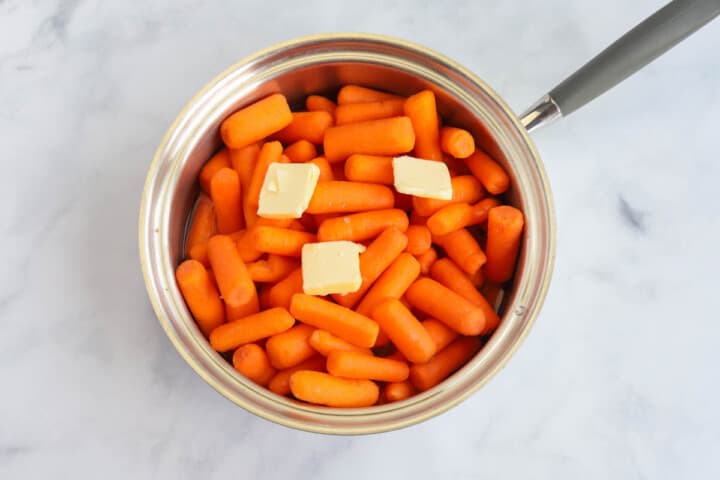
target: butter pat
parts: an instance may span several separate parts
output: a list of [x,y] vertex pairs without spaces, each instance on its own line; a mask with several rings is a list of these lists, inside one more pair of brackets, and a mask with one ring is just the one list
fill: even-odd
[[426,160],[408,156],[393,157],[394,186],[398,192],[424,198],[447,200],[452,199],[452,187],[450,174],[446,164],[441,161]]
[[359,253],[365,250],[365,246],[345,240],[314,243],[308,243],[302,246],[301,264],[304,293],[313,295],[344,294],[354,292],[360,288],[362,281],[359,264]]
[[259,205],[257,213],[260,217],[275,219],[300,218],[307,208],[316,186],[319,177],[320,171],[316,165],[308,163],[295,164],[289,163],[270,163],[259,196]]

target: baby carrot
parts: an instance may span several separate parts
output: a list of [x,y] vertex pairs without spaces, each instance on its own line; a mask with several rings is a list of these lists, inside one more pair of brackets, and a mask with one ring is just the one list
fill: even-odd
[[280,162],[282,158],[282,145],[278,142],[266,142],[262,147],[258,156],[255,168],[252,174],[245,198],[244,211],[249,212],[252,217],[246,217],[248,226],[253,226],[257,217],[257,212],[259,201],[259,194],[270,164],[276,162]]
[[325,111],[333,115],[337,106],[333,101],[325,97],[318,95],[311,95],[306,98],[305,104],[307,111]]
[[412,306],[441,321],[462,335],[477,335],[483,332],[486,324],[485,316],[482,310],[458,294],[436,281],[429,278],[420,278],[408,288],[405,296]]
[[366,250],[359,257],[360,270],[362,278],[362,283],[359,289],[355,292],[343,295],[333,295],[333,299],[339,304],[349,308],[354,308],[377,279],[382,273],[397,257],[406,247],[407,243],[407,238],[397,227],[391,227],[386,229],[374,240],[368,245]]
[[237,173],[240,181],[242,196],[243,217],[247,226],[251,227],[255,222],[257,218],[257,208],[253,209],[248,203],[248,193],[254,169],[255,169],[260,150],[260,147],[256,142],[240,149],[234,149],[230,150],[230,155],[232,167]]
[[379,329],[377,323],[363,315],[324,299],[304,294],[294,294],[291,300],[290,311],[295,318],[315,327],[326,330],[343,339],[359,347],[369,348],[374,345]]
[[416,256],[416,258],[420,264],[421,270],[421,275],[427,275],[429,272],[431,267],[438,257],[435,249],[432,247],[422,254]]
[[254,342],[285,331],[291,328],[295,321],[285,308],[273,308],[226,323],[214,329],[210,335],[210,343],[213,349],[220,352],[231,350],[247,343]]
[[312,214],[337,213],[344,213],[392,208],[394,201],[393,191],[388,186],[366,183],[339,181],[327,181],[318,183],[306,211]]
[[301,254],[302,246],[307,243],[311,243],[316,241],[316,236],[311,233],[282,228],[267,226],[256,226],[251,233],[253,247],[257,250],[263,252],[286,256],[299,257]]
[[291,375],[298,371],[304,370],[309,371],[325,371],[325,365],[326,361],[324,357],[316,355],[302,362],[295,366],[279,371],[269,382],[268,387],[271,391],[279,395],[286,395],[290,393],[290,379]]
[[512,276],[517,258],[524,222],[524,218],[521,211],[511,206],[500,206],[490,210],[488,217],[487,247],[487,263],[485,267],[485,273],[488,279],[497,283],[507,282]]
[[352,351],[368,355],[374,355],[370,349],[358,347],[324,330],[317,329],[313,331],[308,340],[309,344],[319,353],[324,356],[328,356],[330,352],[337,350],[346,351]]
[[428,218],[427,222],[427,226],[433,235],[445,235],[461,228],[486,222],[488,213],[490,209],[500,205],[499,200],[490,197],[484,199],[472,206],[466,203],[456,203],[443,207]]
[[408,243],[405,250],[413,255],[421,255],[431,248],[432,237],[430,231],[426,226],[418,225],[410,225],[405,233],[408,238]]
[[401,98],[384,100],[373,102],[369,102],[346,104],[339,105],[335,111],[335,115],[336,125],[341,125],[365,121],[401,116],[404,114],[404,107],[405,100]]
[[259,345],[252,343],[240,346],[234,353],[232,359],[233,365],[236,370],[257,384],[263,386],[267,386],[272,377],[276,374],[276,371],[270,363],[266,353]]
[[317,149],[310,141],[302,139],[293,143],[285,148],[284,153],[293,163],[303,163],[314,159],[317,155]]
[[415,146],[415,135],[410,118],[403,116],[384,119],[374,120],[349,124],[328,128],[323,141],[325,156],[330,163],[336,163],[344,160],[352,154],[393,155],[409,152]]
[[290,377],[290,386],[292,394],[297,398],[307,402],[333,407],[364,407],[373,405],[377,402],[379,395],[379,387],[372,381],[341,378],[335,377],[326,373],[304,370],[293,373]]
[[283,369],[291,367],[313,356],[316,352],[307,340],[315,329],[309,325],[299,324],[286,331],[278,334],[269,338],[266,343],[266,350],[272,366],[278,369]]
[[216,287],[205,267],[199,262],[195,260],[186,260],[177,267],[176,274],[176,279],[181,292],[200,329],[206,337],[211,331],[225,321],[225,314],[224,307]]
[[362,353],[336,350],[331,352],[328,356],[326,365],[329,373],[337,377],[395,382],[405,381],[409,375],[409,368],[407,363],[394,360],[366,355]]
[[215,207],[217,227],[218,232],[222,234],[226,234],[234,232],[244,227],[244,222],[242,208],[242,201],[240,181],[237,172],[230,168],[221,168],[213,177],[211,181],[211,196]]
[[224,143],[230,148],[237,149],[258,141],[288,126],[294,118],[284,95],[278,93],[271,95],[248,106],[232,114],[221,124],[220,131]]
[[228,320],[234,320],[239,317],[252,314],[260,310],[255,286],[247,271],[246,267],[241,258],[235,243],[229,236],[217,235],[210,238],[208,242],[208,255],[218,287],[227,306],[231,309],[233,315]]
[[271,306],[276,307],[281,307],[289,309],[291,299],[294,294],[303,292],[303,287],[302,272],[301,268],[297,268],[282,280],[271,287],[268,295],[268,299]]
[[210,194],[210,185],[212,178],[217,171],[223,168],[231,168],[231,163],[230,156],[227,149],[223,148],[211,157],[205,164],[200,171],[198,179],[202,189],[205,193]]
[[326,158],[322,156],[319,156],[309,161],[309,163],[315,164],[320,170],[320,174],[318,178],[319,182],[331,181],[335,179],[332,168]]
[[418,214],[427,217],[431,215],[441,208],[448,205],[456,203],[475,203],[483,197],[484,193],[482,186],[478,180],[471,175],[464,175],[451,178],[451,182],[453,195],[451,200],[443,200],[415,197],[413,199],[413,205]]
[[420,264],[411,254],[404,252],[399,255],[393,262],[380,276],[367,293],[356,309],[357,312],[363,315],[370,315],[375,307],[385,298],[400,298],[420,274]]
[[411,363],[424,363],[430,360],[436,352],[436,346],[432,338],[417,318],[398,300],[394,298],[385,298],[372,309],[372,318],[377,321],[381,329],[388,336],[395,346]]
[[357,154],[353,154],[346,160],[344,168],[345,177],[349,180],[359,182],[377,183],[388,185],[393,185],[394,178],[393,173],[392,157]]
[[258,260],[252,263],[247,264],[247,269],[249,274],[253,281],[257,282],[274,283],[284,278],[299,266],[296,259],[284,256],[273,254],[269,254],[267,260]]
[[422,325],[434,342],[436,349],[436,353],[442,350],[460,336],[459,334],[441,322],[435,319],[430,318],[421,322]]
[[195,208],[193,214],[185,244],[185,248],[186,256],[199,261],[202,263],[207,264],[206,242],[215,231],[215,213],[212,201],[206,195],[200,194]]
[[498,195],[505,192],[509,188],[510,180],[507,174],[499,164],[492,159],[486,154],[480,150],[476,150],[474,154],[466,159],[466,163],[475,177],[480,181],[487,191],[494,195]]
[[376,210],[352,214],[325,220],[319,227],[317,236],[319,241],[348,240],[358,242],[376,237],[378,235],[388,227],[395,227],[401,231],[408,230],[408,217],[404,211],[397,209],[389,209],[387,210]]
[[355,103],[361,103],[401,99],[402,97],[384,92],[368,88],[355,85],[345,85],[339,90],[337,98],[339,105]]
[[481,345],[480,340],[476,337],[465,337],[457,340],[441,351],[431,360],[427,363],[423,364],[415,364],[410,367],[410,381],[418,390],[423,391],[427,390],[438,384],[468,361],[479,349]]
[[229,235],[229,237],[235,241],[240,257],[243,262],[255,262],[263,253],[255,249],[253,245],[251,231],[247,230],[240,230]]
[[473,136],[466,130],[454,127],[445,126],[440,129],[440,146],[443,152],[451,155],[455,158],[463,159],[469,157],[475,150],[475,144]]
[[383,392],[386,402],[394,402],[404,400],[412,396],[418,392],[413,385],[408,380],[403,382],[392,382],[385,385]]
[[417,157],[430,160],[443,160],[442,153],[440,148],[439,133],[439,124],[434,93],[428,90],[424,90],[407,98],[404,105],[404,111],[406,116],[410,118],[416,139],[414,150]]
[[324,135],[328,128],[333,125],[333,115],[324,111],[315,111],[313,112],[300,112],[292,113],[292,122],[287,126],[272,136],[273,139],[278,140],[285,144],[295,143],[299,140],[306,140],[314,144],[322,144]]
[[433,236],[433,241],[445,250],[448,256],[460,266],[464,271],[470,275],[474,275],[486,262],[486,256],[477,241],[465,228],[461,228],[443,236]]

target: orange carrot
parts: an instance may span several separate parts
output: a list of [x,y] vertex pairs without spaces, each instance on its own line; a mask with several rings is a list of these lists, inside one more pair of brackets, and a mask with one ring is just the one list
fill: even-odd
[[420,264],[421,270],[421,275],[426,275],[429,273],[430,269],[433,264],[438,258],[436,250],[433,248],[431,248],[422,254],[417,256],[416,258]]
[[339,105],[335,111],[335,115],[336,125],[341,125],[379,119],[401,116],[404,114],[403,108],[405,100],[401,98],[371,102],[355,103]]
[[312,112],[300,112],[292,113],[292,122],[287,126],[272,136],[273,139],[278,140],[285,144],[295,143],[299,140],[306,140],[314,144],[322,144],[325,133],[333,124],[333,115],[324,111],[316,111]]
[[455,292],[436,281],[429,278],[420,278],[408,288],[405,296],[412,306],[441,321],[462,335],[477,335],[484,331],[486,320],[482,310]]
[[453,177],[451,181],[453,192],[452,200],[443,200],[415,197],[413,199],[413,205],[418,214],[427,217],[431,215],[441,208],[454,203],[475,203],[483,197],[484,193],[482,186],[476,178],[470,175]]
[[284,278],[299,266],[297,260],[292,258],[273,254],[269,254],[267,260],[259,260],[247,265],[248,272],[253,281],[257,282],[274,283]]
[[442,350],[460,336],[459,334],[441,322],[435,319],[430,318],[421,322],[422,325],[434,342],[436,349],[436,353]]
[[251,232],[253,247],[257,250],[263,252],[287,256],[300,257],[303,244],[316,242],[316,236],[311,233],[282,228],[267,226],[256,226]]
[[420,274],[420,264],[413,256],[406,252],[400,254],[386,270],[380,276],[367,293],[356,309],[357,312],[363,315],[370,315],[375,307],[386,298],[400,298]]
[[364,379],[393,382],[398,382],[406,380],[409,375],[409,368],[406,363],[395,360],[366,355],[362,353],[336,350],[331,352],[327,358],[327,369],[330,374],[339,377],[358,379]]
[[321,156],[313,159],[308,162],[316,165],[320,170],[320,174],[318,178],[319,182],[331,181],[335,179],[334,176],[333,171],[329,163],[325,157]]
[[413,385],[408,380],[403,382],[392,382],[385,385],[383,392],[383,394],[387,402],[393,402],[405,400],[418,392]]
[[259,200],[259,196],[268,168],[271,163],[282,161],[282,145],[278,142],[268,142],[263,145],[257,158],[256,165],[249,183],[245,199],[244,210],[246,214],[246,222],[249,228],[256,223]]
[[255,286],[247,271],[246,267],[241,258],[235,243],[229,236],[217,235],[210,238],[208,242],[208,255],[219,289],[226,304],[231,309],[232,315],[228,318],[231,320],[255,313],[259,310],[259,305]]
[[212,201],[205,195],[200,194],[195,207],[185,243],[185,248],[186,256],[198,261],[204,264],[208,265],[206,246],[207,241],[215,231],[215,213]]
[[443,160],[442,153],[440,148],[439,133],[439,125],[435,97],[432,91],[425,90],[407,98],[404,105],[404,113],[410,118],[415,135],[416,140],[414,150],[417,157],[430,160]]
[[267,339],[266,348],[268,356],[273,367],[279,369],[283,369],[292,367],[316,354],[316,352],[307,340],[315,329],[309,325],[299,324],[286,331],[275,335]]
[[373,102],[387,100],[394,100],[402,98],[396,95],[391,94],[368,88],[355,85],[345,85],[340,90],[337,97],[339,105],[345,104]]
[[222,234],[226,234],[234,232],[244,227],[244,222],[242,208],[242,201],[240,181],[236,171],[230,168],[221,168],[213,177],[211,183],[211,196],[215,207],[217,227],[218,232]]
[[253,245],[251,232],[247,230],[240,230],[229,235],[229,237],[235,241],[240,257],[243,262],[255,262],[263,253],[255,249]]
[[260,310],[264,310],[273,307],[270,303],[269,297],[271,285],[264,285],[258,289],[258,298],[259,302]]
[[353,154],[346,160],[344,168],[345,177],[349,180],[359,182],[376,183],[388,185],[393,185],[394,178],[393,173],[392,157],[357,154]]
[[317,151],[314,145],[307,140],[301,139],[285,148],[284,153],[293,163],[302,163],[307,162],[313,159],[317,156]]
[[408,238],[408,244],[405,250],[413,255],[421,255],[431,248],[432,237],[430,231],[426,226],[418,225],[410,225],[407,229],[406,234]]
[[289,309],[291,299],[294,294],[303,292],[303,287],[302,272],[301,268],[297,268],[286,277],[271,287],[268,300],[271,306],[276,307],[281,307]]
[[349,124],[328,128],[323,141],[325,156],[330,163],[336,163],[344,160],[352,154],[393,155],[409,152],[415,146],[415,135],[411,121],[408,117],[400,116],[390,118]]
[[205,193],[210,194],[210,185],[212,178],[217,171],[223,168],[230,168],[231,164],[230,157],[227,149],[223,148],[211,157],[205,164],[200,171],[198,179],[202,189]]
[[491,209],[488,216],[487,249],[487,263],[485,267],[485,273],[488,279],[497,283],[507,282],[512,276],[517,258],[524,222],[524,217],[521,211],[511,206],[500,206]]
[[472,175],[467,165],[463,159],[459,159],[452,156],[448,154],[443,154],[443,162],[447,165],[452,177],[457,176]]
[[477,241],[465,228],[461,228],[443,236],[433,236],[433,242],[442,247],[450,258],[461,267],[464,271],[470,275],[474,275],[486,262],[486,257]]
[[381,329],[388,336],[395,346],[411,363],[424,363],[430,360],[436,352],[436,346],[432,338],[417,318],[398,300],[394,298],[386,298],[376,305],[372,312],[372,318],[377,321]]
[[344,181],[348,179],[345,177],[344,168],[344,163],[342,162],[337,162],[330,165],[333,173],[334,180],[339,181]]
[[375,237],[389,227],[395,227],[401,231],[408,230],[408,217],[404,211],[397,209],[389,209],[387,210],[376,210],[352,214],[325,220],[318,229],[318,241],[348,240],[357,242]]
[[324,357],[316,355],[302,362],[295,366],[279,371],[269,382],[268,387],[271,391],[279,395],[286,395],[290,393],[290,379],[291,375],[298,371],[304,370],[309,371],[325,371],[325,365],[326,361]]
[[429,217],[427,221],[427,226],[433,235],[445,235],[461,228],[482,223],[486,221],[489,210],[501,204],[496,198],[489,197],[484,199],[472,206],[466,203],[457,203],[445,206]]
[[368,355],[374,355],[370,349],[358,347],[324,330],[316,329],[311,335],[308,340],[311,346],[319,353],[324,356],[328,356],[330,352],[337,350],[346,351],[352,351]]
[[473,136],[466,130],[453,127],[446,126],[441,128],[440,133],[440,146],[443,152],[450,154],[455,158],[463,159],[469,157],[475,150],[475,144]]
[[339,181],[318,182],[306,212],[313,214],[334,213],[344,213],[392,208],[394,201],[393,191],[386,186],[366,183]]
[[216,287],[205,267],[199,262],[195,260],[186,260],[177,267],[176,274],[176,279],[181,292],[200,329],[206,337],[211,331],[225,321],[225,313],[223,305]]
[[279,131],[289,125],[293,119],[293,115],[283,94],[273,94],[246,107],[236,112],[230,116],[221,124],[220,131],[223,141],[229,148],[238,149],[263,139],[269,135]]
[[318,95],[311,95],[306,98],[305,104],[307,111],[325,111],[333,115],[337,107],[337,105],[331,100],[325,97]]
[[270,363],[266,353],[259,345],[252,343],[240,346],[234,353],[232,359],[233,365],[236,370],[257,384],[263,386],[267,386],[272,377],[276,374],[276,371]]
[[324,299],[304,294],[294,294],[291,300],[290,311],[294,317],[310,325],[327,331],[359,347],[369,348],[374,345],[379,329],[377,323],[363,315]]
[[231,350],[245,344],[253,342],[285,331],[291,328],[295,321],[285,308],[274,308],[250,315],[219,326],[210,333],[210,343],[213,349],[220,352]]
[[237,172],[241,185],[242,199],[243,217],[247,226],[253,226],[257,218],[257,208],[253,209],[251,205],[248,205],[248,193],[254,169],[255,169],[260,150],[260,146],[255,143],[242,148],[230,150],[230,156],[233,169]]
[[479,349],[481,345],[480,340],[476,337],[464,337],[455,341],[446,348],[437,354],[432,360],[425,364],[415,364],[410,367],[410,381],[419,391],[425,391],[438,384],[468,361]]
[[290,377],[290,387],[292,393],[296,398],[308,402],[333,407],[364,407],[373,405],[377,402],[379,395],[379,388],[375,383],[369,380],[360,380],[340,378],[321,372],[303,370],[293,373]]
[[480,181],[487,191],[494,195],[498,195],[503,193],[509,188],[510,180],[507,174],[499,164],[492,159],[486,154],[480,150],[476,150],[474,154],[466,159],[466,163],[475,177]]

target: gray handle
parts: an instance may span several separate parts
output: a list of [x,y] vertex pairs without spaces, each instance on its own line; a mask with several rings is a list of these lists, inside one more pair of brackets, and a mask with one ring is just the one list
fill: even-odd
[[674,0],[635,27],[566,79],[556,87],[522,116],[523,124],[530,130],[559,117],[568,115],[619,83],[667,51],[720,14],[720,0]]

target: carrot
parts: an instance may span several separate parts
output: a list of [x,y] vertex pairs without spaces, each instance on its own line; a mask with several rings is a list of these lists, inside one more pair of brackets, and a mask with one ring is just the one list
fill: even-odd
[[403,362],[408,363],[407,359],[399,350],[395,349],[392,354],[388,355],[382,358],[386,358],[394,360]]
[[205,164],[201,169],[198,177],[202,190],[209,195],[210,193],[210,185],[212,178],[217,171],[223,168],[230,168],[231,164],[230,157],[227,148],[223,148],[213,155]]
[[276,374],[276,369],[270,364],[267,353],[259,346],[253,343],[249,343],[239,347],[234,353],[232,358],[232,362],[235,369],[255,383],[262,386],[267,386],[272,377]]
[[216,287],[210,275],[202,264],[195,260],[186,260],[179,265],[176,271],[176,279],[181,292],[200,329],[206,337],[211,331],[225,321],[225,314],[224,307]]
[[408,238],[408,244],[405,250],[413,255],[421,255],[426,252],[431,248],[432,237],[430,231],[426,226],[418,225],[410,225],[405,233]]
[[325,156],[330,163],[336,163],[344,160],[352,154],[393,155],[409,152],[415,146],[415,135],[410,118],[403,116],[389,118],[349,124],[328,128],[323,141]]
[[272,366],[278,369],[284,369],[294,366],[316,354],[316,352],[307,340],[315,329],[309,325],[299,324],[286,331],[275,335],[267,339],[266,348]]
[[405,381],[409,375],[409,368],[407,363],[385,358],[370,356],[362,353],[336,350],[331,352],[328,356],[326,365],[329,373],[337,377],[395,382]]
[[384,92],[368,88],[355,85],[345,85],[339,90],[337,98],[340,105],[355,103],[378,102],[377,101],[402,99],[402,97]]
[[421,322],[422,325],[434,342],[436,348],[436,352],[439,352],[459,337],[459,334],[441,322],[435,319],[430,318]]
[[257,218],[256,207],[254,211],[247,201],[249,188],[254,170],[256,166],[260,150],[260,147],[256,142],[240,149],[234,149],[230,150],[230,155],[232,167],[237,173],[240,181],[242,196],[243,217],[247,226],[252,226]]
[[247,265],[248,272],[253,281],[257,282],[274,283],[284,278],[299,266],[296,259],[274,254],[269,254],[267,260],[259,260]]
[[336,125],[341,125],[379,119],[401,116],[404,114],[403,108],[405,100],[401,98],[368,102],[345,104],[339,105],[335,111],[335,115]]
[[466,130],[454,127],[445,126],[440,129],[440,146],[443,152],[451,155],[455,158],[463,159],[469,157],[475,150],[475,144],[473,136]]
[[306,140],[302,139],[293,143],[284,149],[284,154],[294,163],[302,163],[307,162],[313,159],[317,156],[317,151],[314,145]]
[[322,144],[325,133],[333,124],[333,115],[325,111],[315,111],[313,112],[300,112],[292,113],[292,122],[283,129],[273,135],[272,138],[286,144],[294,143],[300,140],[306,140],[314,144]]
[[255,262],[263,253],[255,249],[252,243],[252,236],[250,230],[240,230],[229,235],[229,237],[235,241],[238,252],[242,261],[245,262]]
[[269,297],[271,285],[262,285],[258,290],[258,298],[259,302],[260,310],[264,310],[273,307],[270,303]]
[[316,241],[316,236],[311,233],[276,227],[266,226],[256,226],[251,233],[253,247],[257,250],[268,253],[287,256],[299,257],[301,254],[302,246],[307,243],[311,243]]
[[385,298],[372,309],[372,318],[377,321],[382,331],[388,336],[395,346],[411,363],[424,363],[430,360],[436,352],[436,345],[427,331],[416,317],[398,300],[394,298]]
[[217,235],[210,238],[208,242],[208,256],[221,294],[232,314],[228,319],[231,320],[255,313],[259,310],[259,305],[255,286],[247,271],[246,267],[241,258],[235,243],[229,236]]
[[473,304],[455,292],[436,281],[429,278],[420,278],[408,288],[405,296],[412,306],[441,321],[462,335],[477,335],[483,332],[486,324],[483,310]]
[[379,236],[368,245],[366,250],[359,255],[359,265],[362,278],[362,283],[359,289],[355,292],[343,295],[333,295],[333,299],[339,304],[349,308],[355,307],[372,285],[382,273],[396,258],[406,247],[407,243],[407,238],[397,227],[389,227],[382,232]]
[[250,228],[256,223],[259,201],[259,196],[268,168],[271,163],[282,161],[282,145],[278,142],[268,142],[263,145],[257,158],[256,165],[249,183],[245,199],[244,210],[246,214],[246,222]]
[[433,236],[433,242],[442,247],[450,258],[461,267],[464,271],[470,275],[474,275],[486,262],[486,256],[476,239],[464,228],[461,228],[443,236]]
[[501,166],[486,154],[480,150],[476,150],[474,154],[466,159],[466,163],[475,177],[480,181],[487,191],[494,195],[498,195],[503,193],[509,188],[510,180],[507,174]]
[[449,258],[444,258],[435,262],[431,268],[430,273],[432,278],[450,289],[481,309],[485,317],[485,326],[484,333],[494,330],[500,322],[500,320],[494,309],[481,293],[477,289],[468,276]]
[[307,111],[325,111],[333,115],[337,107],[337,105],[331,100],[325,97],[318,95],[311,95],[306,98],[305,104]]
[[219,326],[210,333],[210,343],[213,349],[220,352],[231,350],[245,344],[257,341],[262,339],[285,331],[291,328],[295,321],[285,308],[273,308],[251,315],[247,316]]
[[512,276],[517,258],[524,222],[524,217],[521,211],[511,206],[500,206],[491,209],[488,215],[487,250],[487,263],[485,267],[485,273],[488,279],[497,283],[507,282]]
[[325,365],[326,361],[324,357],[316,355],[292,367],[279,371],[269,382],[268,387],[271,391],[279,395],[286,395],[290,393],[290,378],[293,373],[303,370],[310,371],[325,371]]
[[358,347],[324,330],[316,329],[310,336],[308,340],[309,344],[319,353],[324,356],[328,356],[330,352],[337,350],[346,351],[352,351],[368,355],[374,355],[370,349]]
[[416,140],[414,150],[417,157],[430,160],[442,160],[442,152],[440,148],[439,133],[439,125],[434,92],[428,90],[424,90],[407,98],[404,105],[404,111],[406,116],[410,118],[415,135]]
[[318,183],[306,211],[312,214],[337,213],[344,213],[392,208],[394,201],[393,191],[386,186],[368,183],[340,181],[326,181]]
[[199,261],[204,264],[208,264],[207,258],[206,245],[207,241],[215,231],[215,215],[214,206],[211,200],[205,195],[200,194],[195,207],[186,239],[185,246],[186,256]]
[[270,292],[268,295],[269,304],[274,307],[281,307],[289,309],[291,299],[294,294],[303,292],[303,287],[302,272],[301,268],[297,268],[290,273],[290,274],[270,288]]
[[486,282],[482,288],[482,294],[488,301],[496,312],[500,310],[504,297],[504,290],[501,285],[491,282]]
[[464,337],[455,341],[435,356],[432,360],[425,364],[415,364],[410,367],[410,381],[419,391],[425,391],[437,385],[469,360],[479,349],[481,345],[480,340],[476,337]]
[[213,203],[215,207],[217,227],[218,232],[222,234],[226,234],[234,232],[244,227],[244,222],[242,208],[242,201],[240,181],[237,172],[230,168],[221,168],[213,177],[211,183],[211,195]]
[[483,197],[484,193],[482,186],[476,178],[470,175],[464,175],[451,178],[453,195],[451,200],[443,200],[415,197],[413,199],[413,205],[418,214],[424,216],[428,217],[443,207],[449,205],[456,203],[474,203],[478,201]]
[[395,227],[401,231],[408,230],[408,217],[404,211],[397,209],[389,209],[387,210],[376,210],[352,214],[326,220],[318,227],[318,241],[348,240],[357,242],[373,238],[389,227]]
[[500,205],[499,200],[490,197],[484,199],[472,206],[466,203],[456,203],[443,207],[428,218],[427,222],[427,226],[433,235],[445,235],[461,228],[486,222],[488,213],[490,209]]
[[321,156],[313,159],[308,162],[315,164],[320,170],[320,174],[318,180],[320,182],[331,181],[335,179],[334,176],[333,171],[329,163],[325,157]]
[[290,387],[292,393],[296,398],[308,402],[333,407],[364,407],[373,405],[377,402],[379,395],[379,388],[375,383],[369,380],[361,380],[338,378],[326,373],[304,370],[293,373],[290,377]]
[[400,298],[420,274],[420,263],[410,254],[406,252],[400,254],[386,270],[380,276],[367,293],[356,309],[357,312],[364,315],[370,315],[375,307],[385,298]]
[[295,318],[308,324],[327,331],[359,347],[369,348],[374,345],[379,330],[377,323],[363,315],[324,299],[300,293],[293,295],[291,300],[290,311]]
[[388,185],[393,185],[394,179],[392,161],[392,157],[358,154],[354,154],[347,158],[344,167],[345,177],[349,180],[359,182],[376,183]]
[[421,270],[421,275],[427,275],[429,272],[431,267],[438,257],[436,250],[433,248],[431,248],[422,254],[415,257],[420,264]]
[[229,148],[238,149],[263,139],[269,135],[279,131],[289,125],[294,118],[284,95],[277,93],[256,102],[232,114],[221,123],[220,131],[223,141]]
[[383,395],[387,402],[393,402],[405,400],[418,392],[413,385],[408,380],[403,382],[393,382],[386,384],[383,391]]

